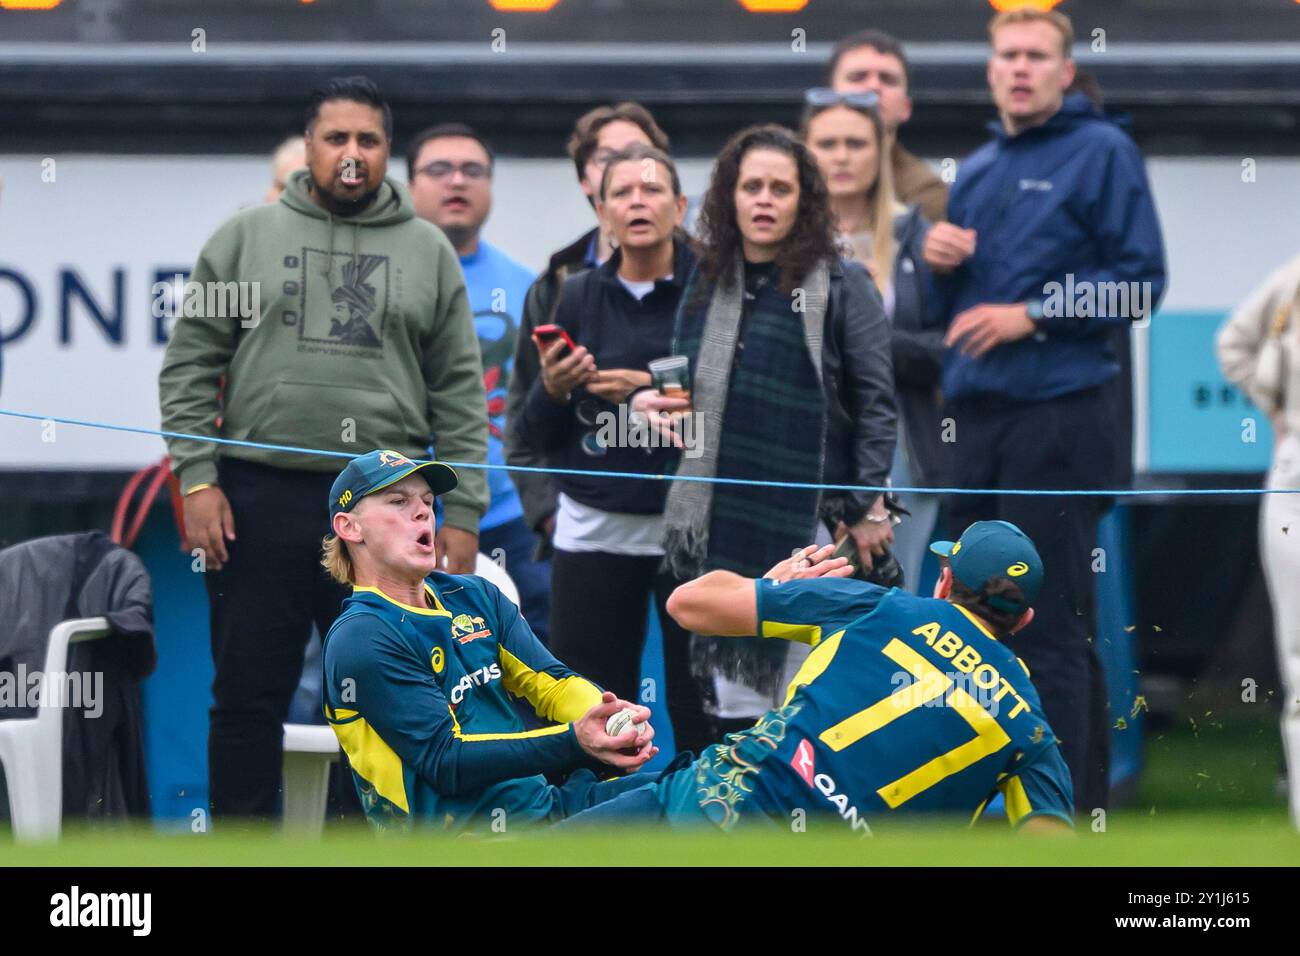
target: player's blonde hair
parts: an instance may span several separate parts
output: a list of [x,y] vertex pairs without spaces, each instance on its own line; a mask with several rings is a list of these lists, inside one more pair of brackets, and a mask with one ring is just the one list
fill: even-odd
[[355,585],[355,569],[346,542],[331,532],[323,538],[321,564],[329,575],[340,584],[349,585]]
[[997,30],[1009,24],[1041,22],[1049,24],[1057,29],[1062,39],[1062,52],[1065,59],[1071,59],[1071,51],[1074,41],[1074,32],[1072,22],[1067,15],[1055,10],[1044,10],[1031,7],[1024,7],[998,13],[989,21],[988,30],[990,41],[994,40]]

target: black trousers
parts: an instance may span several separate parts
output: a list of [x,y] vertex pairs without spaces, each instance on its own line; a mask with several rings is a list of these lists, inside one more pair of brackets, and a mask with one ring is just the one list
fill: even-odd
[[[710,742],[710,725],[703,710],[702,695],[690,667],[690,635],[667,614],[666,602],[677,582],[660,570],[661,557],[616,555],[603,552],[567,552],[556,548],[552,561],[550,650],[562,663],[625,700],[650,706],[653,711],[658,700],[666,703],[678,751],[699,751]],[[641,659],[646,636],[648,604],[653,593],[662,631],[666,687],[649,699],[641,694]]]
[[[1001,519],[1019,526],[1034,542],[1044,563],[1044,577],[1032,624],[1006,643],[1026,663],[1073,779],[1076,812],[1082,815],[1107,805],[1109,765],[1109,719],[1104,674],[1096,647],[1094,552],[1100,520],[1113,502],[1101,496],[994,495],[952,495],[950,528],[955,536],[976,520]],[[1102,388],[1093,388],[1042,402],[1018,404],[991,397],[950,403],[947,412],[955,421],[954,486],[971,488],[1098,489],[1106,487],[1114,472],[1115,456],[1121,452]]]
[[219,459],[219,483],[231,505],[236,539],[228,544],[229,559],[222,570],[206,572],[215,671],[208,746],[210,803],[214,817],[270,817],[277,813],[282,782],[282,726],[302,672],[304,653],[314,622],[323,638],[351,590],[332,581],[320,566],[321,540],[328,531],[327,501],[334,474],[281,469],[232,459]]

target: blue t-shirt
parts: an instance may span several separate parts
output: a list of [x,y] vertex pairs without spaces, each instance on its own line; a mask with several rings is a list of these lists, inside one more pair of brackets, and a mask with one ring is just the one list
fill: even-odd
[[811,644],[814,648],[790,686],[784,706],[763,716],[752,728],[706,750],[692,769],[698,810],[727,830],[753,809],[763,816],[785,816],[795,809],[838,816],[854,830],[867,830],[867,819],[897,812],[961,813],[977,817],[996,792],[1004,794],[1008,818],[1015,825],[1034,815],[1050,815],[1069,822],[1073,813],[1071,779],[1024,664],[967,612],[951,603],[851,580],[818,579],[777,584],[758,581],[759,635]]
[[[481,349],[489,422],[487,463],[500,466],[505,463],[503,446],[507,391],[526,293],[534,278],[528,269],[489,243],[480,240],[477,252],[460,258]],[[489,509],[480,522],[480,529],[490,529],[521,517],[523,512],[516,490],[507,470],[497,468],[488,470]]]

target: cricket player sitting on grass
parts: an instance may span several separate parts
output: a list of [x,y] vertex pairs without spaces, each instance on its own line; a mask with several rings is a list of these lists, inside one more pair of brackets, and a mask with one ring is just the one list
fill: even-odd
[[[598,782],[594,772],[634,771],[656,754],[648,709],[619,700],[563,666],[539,643],[514,604],[480,576],[436,573],[434,498],[457,486],[456,472],[442,462],[414,462],[392,451],[376,451],[350,461],[332,485],[329,504],[333,534],[325,537],[323,564],[333,577],[354,587],[324,643],[325,713],[350,761],[361,802],[370,821],[381,828],[406,825],[419,817],[447,829],[512,829],[518,825],[558,820],[655,778],[644,774]],[[608,717],[631,707],[636,724],[613,738],[604,732]],[[549,785],[543,774],[576,770],[561,787]],[[523,703],[545,724],[525,720]]]
[[564,822],[562,828],[622,822],[633,816],[680,825],[709,822],[724,830],[753,821],[790,825],[794,813],[838,815],[853,830],[870,833],[868,819],[879,821],[892,812],[958,813],[976,819],[996,792],[1002,792],[1010,822],[1024,830],[1069,830],[1073,811],[1071,778],[1024,665],[999,639],[1028,625],[1044,568],[1032,542],[1013,525],[995,520],[972,524],[958,541],[931,544],[944,565],[932,599],[849,579],[845,558],[829,558],[832,546],[805,548],[757,581],[725,571],[713,571],[675,589],[667,609],[684,628],[699,634],[796,640],[814,647],[787,691],[784,706],[765,715],[753,727],[704,750],[698,762]]

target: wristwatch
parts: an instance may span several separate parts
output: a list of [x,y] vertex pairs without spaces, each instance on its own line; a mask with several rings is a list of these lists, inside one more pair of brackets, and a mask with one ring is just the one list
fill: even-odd
[[1035,341],[1039,342],[1043,342],[1047,340],[1047,333],[1042,327],[1041,321],[1044,317],[1044,308],[1041,300],[1030,300],[1025,303],[1026,307],[1026,314],[1030,321],[1034,323],[1035,331],[1032,336]]
[[878,516],[867,513],[864,517],[869,523],[878,524],[897,524],[901,522],[901,517],[891,511],[882,516]]

